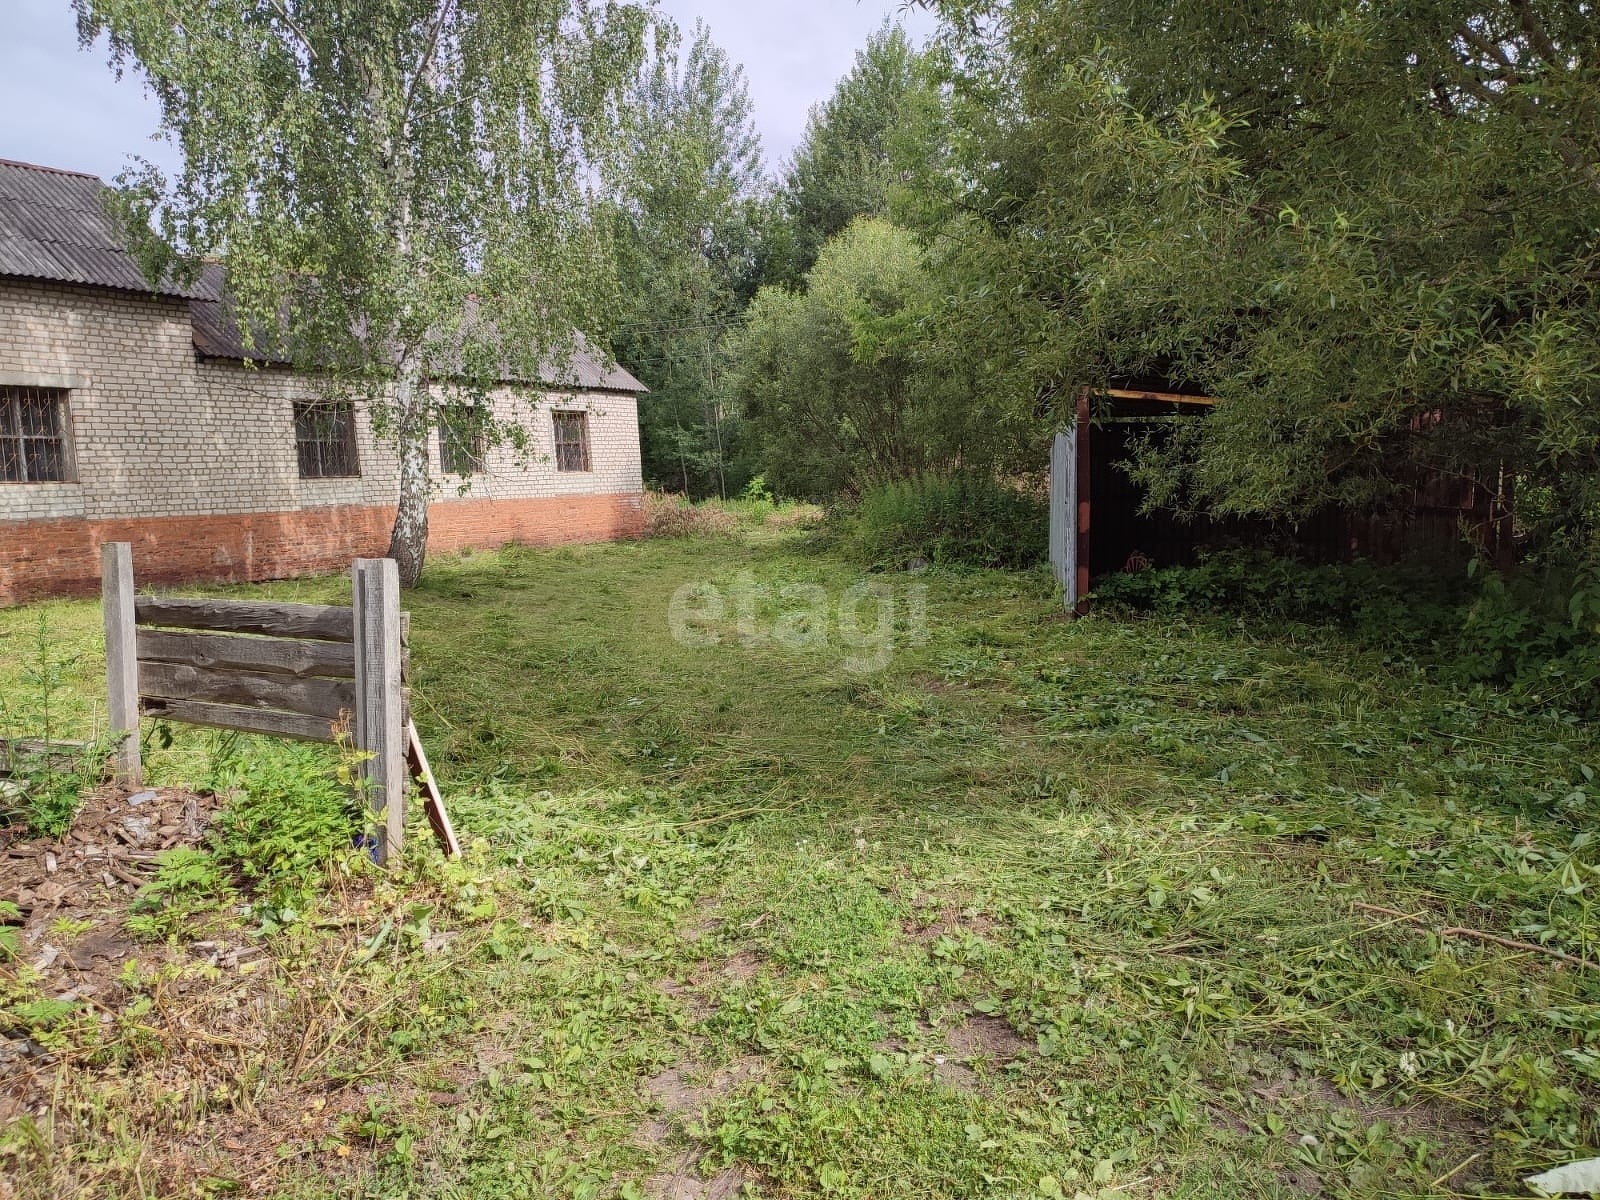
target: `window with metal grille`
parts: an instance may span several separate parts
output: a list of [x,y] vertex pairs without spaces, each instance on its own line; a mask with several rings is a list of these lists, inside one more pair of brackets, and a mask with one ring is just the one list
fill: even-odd
[[24,386],[0,387],[0,482],[15,483],[65,482],[72,478],[71,455],[66,433],[66,390]]
[[553,413],[555,437],[556,463],[558,471],[586,472],[591,470],[587,418],[587,414],[582,412],[558,411]]
[[354,410],[350,402],[334,401],[294,402],[294,425],[300,477],[309,479],[351,477],[359,475],[356,450]]
[[441,470],[446,473],[466,476],[483,472],[485,438],[479,419],[471,407],[464,405],[452,405],[442,409],[438,428]]

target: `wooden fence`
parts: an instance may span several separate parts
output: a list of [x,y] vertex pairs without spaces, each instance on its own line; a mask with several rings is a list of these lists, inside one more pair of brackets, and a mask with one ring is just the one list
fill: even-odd
[[407,766],[426,788],[428,817],[448,853],[460,851],[409,713],[408,664],[409,620],[400,609],[397,567],[392,559],[355,560],[352,607],[136,596],[129,543],[103,545],[102,572],[110,726],[125,736],[117,752],[118,779],[131,787],[143,783],[138,724],[141,715],[188,724],[318,742],[334,743],[347,728],[364,760],[364,782],[374,818],[371,833],[379,862],[403,847]]

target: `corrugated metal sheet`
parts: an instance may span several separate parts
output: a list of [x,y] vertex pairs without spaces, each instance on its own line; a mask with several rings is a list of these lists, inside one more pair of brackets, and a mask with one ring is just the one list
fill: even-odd
[[[208,263],[192,286],[170,285],[152,288],[129,252],[103,201],[108,188],[94,176],[0,159],[0,275],[190,298],[194,345],[203,357],[238,360],[247,357],[240,330],[226,301],[222,268]],[[539,382],[549,387],[642,394],[648,390],[626,370],[608,361],[580,335],[568,362],[547,365]],[[281,365],[286,357],[257,349],[252,358]]]
[[0,275],[186,297],[207,295],[199,281],[193,286],[166,284],[153,288],[126,247],[103,201],[108,188],[93,176],[0,159]]
[[555,386],[586,390],[614,391],[641,394],[649,391],[639,380],[618,364],[607,365],[605,359],[591,347],[582,334],[578,332],[576,349],[562,372],[550,367],[543,382]]
[[[247,355],[240,328],[228,306],[221,267],[209,263],[203,270],[200,282],[210,294],[225,296],[223,300],[194,300],[190,305],[196,350],[204,357],[229,360],[243,360]],[[581,391],[607,391],[635,394],[647,393],[648,389],[621,366],[608,363],[578,332],[575,347],[569,360],[562,365],[546,364],[539,382],[546,386]],[[271,365],[288,365],[288,357],[280,352],[270,352],[264,349],[265,339],[257,338],[258,346],[248,355],[256,362]],[[435,371],[448,374],[450,363],[435,363]]]

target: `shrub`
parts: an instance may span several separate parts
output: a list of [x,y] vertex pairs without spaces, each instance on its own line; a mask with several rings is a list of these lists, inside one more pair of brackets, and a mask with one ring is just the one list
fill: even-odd
[[1460,634],[1453,648],[1452,671],[1465,679],[1508,684],[1514,694],[1535,705],[1556,707],[1588,716],[1600,715],[1600,565],[1567,563],[1540,567],[1508,576],[1486,575],[1476,600],[1464,611]]
[[1338,565],[1315,565],[1273,555],[1265,550],[1210,553],[1194,567],[1175,567],[1106,576],[1095,585],[1095,599],[1114,606],[1166,616],[1243,615],[1262,620],[1335,627],[1380,644],[1399,647],[1423,645],[1454,632],[1461,625],[1463,604],[1471,598],[1467,580],[1420,566],[1386,567],[1366,562]]
[[1109,606],[1167,616],[1242,615],[1260,620],[1341,628],[1370,645],[1432,656],[1440,675],[1458,682],[1504,685],[1525,702],[1590,716],[1600,715],[1600,571],[1593,566],[1533,567],[1508,576],[1478,571],[1454,576],[1418,566],[1379,566],[1365,562],[1341,565],[1308,565],[1257,550],[1212,554],[1196,566],[1107,576],[1096,585],[1095,599]]
[[923,558],[935,563],[1017,568],[1031,566],[1048,553],[1048,509],[1044,499],[985,475],[970,473],[927,473],[900,481],[876,485],[865,492],[841,529],[845,547],[870,564],[901,566],[913,558]]
[[645,496],[645,536],[650,538],[711,536],[731,531],[738,523],[737,516],[710,502],[695,505],[684,496],[650,492]]
[[264,742],[219,768],[219,790],[231,798],[216,820],[217,857],[245,886],[275,906],[299,902],[310,892],[333,858],[351,853],[353,835],[365,826],[366,817],[356,791],[338,778],[324,753],[310,746]]
[[337,770],[319,748],[268,741],[245,741],[227,734],[211,764],[209,786],[228,799],[212,826],[208,848],[177,847],[157,857],[155,877],[138,892],[127,927],[138,938],[165,938],[193,928],[203,916],[245,895],[270,931],[312,903],[325,882],[331,862],[357,856],[356,841],[367,820],[357,789],[352,786],[353,761],[347,752]]

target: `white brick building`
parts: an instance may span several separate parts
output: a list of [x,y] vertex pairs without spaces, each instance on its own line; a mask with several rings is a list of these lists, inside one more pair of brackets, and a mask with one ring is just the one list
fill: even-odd
[[[101,541],[133,541],[136,577],[148,581],[264,579],[339,568],[355,557],[384,553],[398,489],[395,455],[377,440],[361,406],[347,416],[325,403],[311,380],[283,366],[249,368],[217,297],[220,280],[211,272],[193,287],[152,290],[120,245],[100,203],[104,185],[89,176],[0,161],[0,604],[96,588]],[[439,486],[430,512],[431,550],[636,536],[642,525],[637,396],[645,389],[628,373],[580,354],[562,376],[570,383],[531,402],[506,389],[495,394],[497,416],[515,415],[531,437],[525,462],[511,449],[431,437],[429,456]]]

